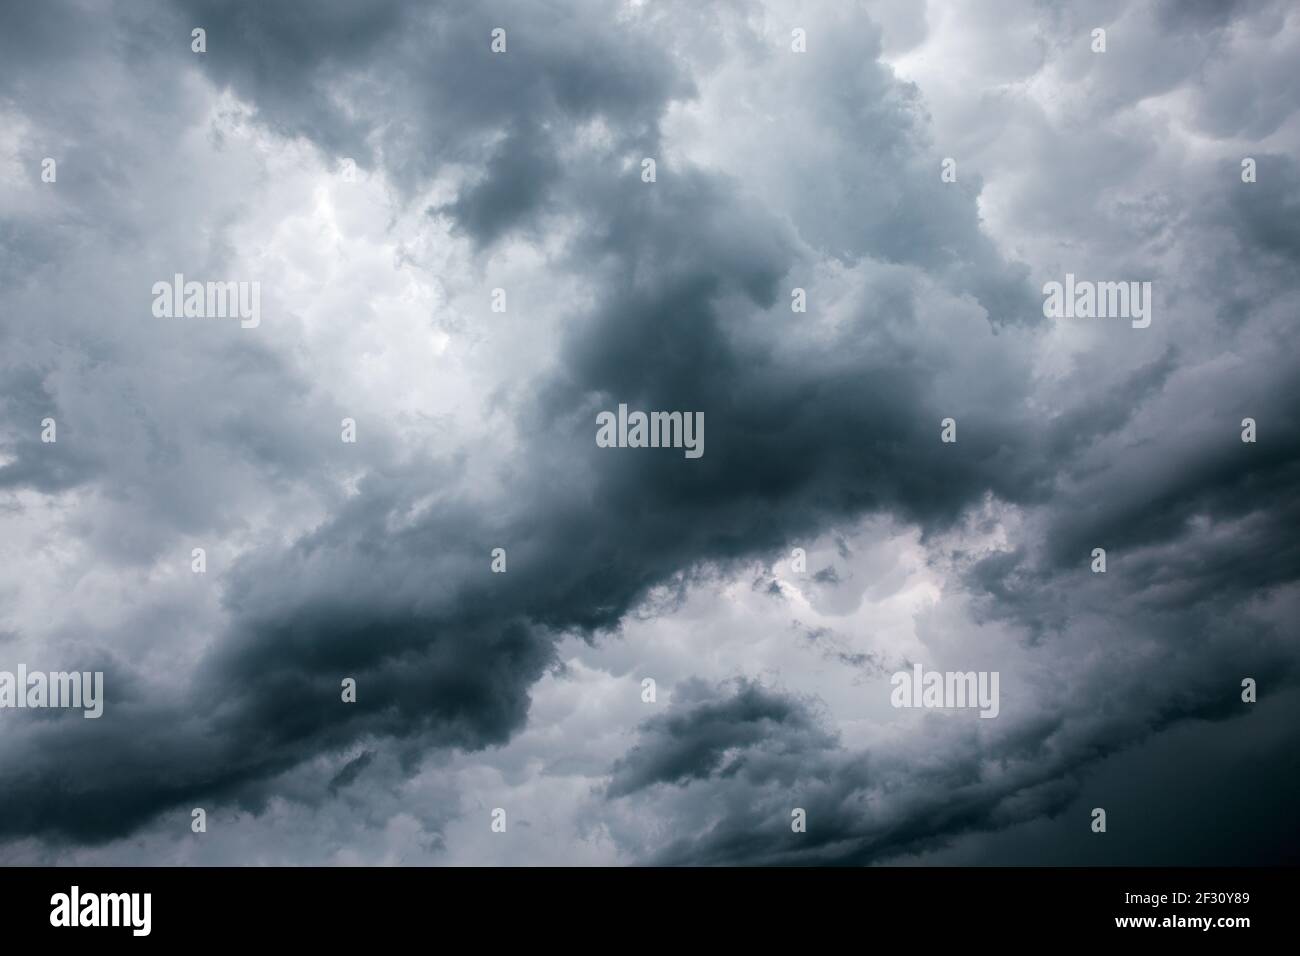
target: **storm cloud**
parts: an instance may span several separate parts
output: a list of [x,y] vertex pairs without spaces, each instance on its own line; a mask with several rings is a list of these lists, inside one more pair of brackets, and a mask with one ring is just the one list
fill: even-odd
[[[0,483],[7,526],[3,665],[103,661],[109,698],[100,722],[1,712],[0,851],[24,860],[119,850],[144,833],[157,860],[175,859],[174,815],[196,805],[229,808],[235,829],[287,812],[302,822],[360,800],[374,809],[331,849],[278,844],[278,860],[341,859],[409,810],[378,791],[432,784],[458,812],[416,813],[431,861],[475,862],[485,850],[456,844],[457,816],[483,812],[482,773],[537,797],[514,818],[543,813],[539,788],[570,780],[568,838],[618,861],[868,863],[909,857],[1067,813],[1093,766],[1189,722],[1246,726],[1242,676],[1278,692],[1294,684],[1300,419],[1296,396],[1296,96],[1282,64],[1300,42],[1300,25],[1283,4],[1247,3],[1228,10],[1109,3],[1109,51],[1089,52],[1090,22],[1061,7],[1007,2],[1001,39],[940,3],[919,29],[894,5],[512,3],[490,13],[449,3],[192,3],[90,8],[70,2],[2,14],[3,291]],[[885,674],[917,662],[1002,672],[1004,704],[996,722],[891,710]],[[263,326],[154,318],[148,289],[177,273],[262,283]],[[1040,287],[1063,274],[1154,282],[1153,324],[1044,318]],[[618,406],[703,412],[704,457],[596,446],[595,415]],[[949,53],[978,80],[957,91],[909,53]],[[586,746],[558,730],[570,719],[623,728]],[[662,699],[643,704],[634,677],[659,675]],[[543,861],[564,850],[521,846],[507,861]],[[669,651],[688,632],[702,648],[695,662]],[[191,574],[191,548],[207,549],[208,573]],[[795,546],[810,549],[807,573],[789,568]],[[57,183],[40,180],[45,156],[59,158]],[[58,442],[39,440],[44,416],[58,420]],[[1242,182],[1240,156],[1257,160],[1258,181]],[[794,806],[808,810],[808,833],[791,832]],[[570,700],[591,679],[592,714]],[[1106,574],[1088,569],[1094,547],[1107,549]],[[357,443],[339,442],[342,419],[356,421]],[[808,52],[791,51],[793,27],[807,30]],[[190,51],[192,28],[206,29],[206,53]],[[1244,417],[1258,422],[1258,442],[1240,440]],[[341,679],[356,680],[356,703],[340,701]],[[806,637],[835,632],[833,655]],[[1258,86],[1230,83],[1251,62]]]

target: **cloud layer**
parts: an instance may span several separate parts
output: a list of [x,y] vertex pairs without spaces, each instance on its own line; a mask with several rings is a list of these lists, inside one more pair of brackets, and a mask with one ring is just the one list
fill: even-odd
[[[1087,828],[1090,793],[1115,759],[1196,727],[1220,751],[1256,738],[1270,761],[1295,755],[1295,736],[1258,729],[1294,709],[1299,446],[1294,336],[1300,191],[1294,63],[1300,23],[1286,4],[1107,4],[1084,19],[1067,7],[1007,1],[993,18],[950,4],[845,4],[517,3],[489,12],[419,3],[192,3],[117,7],[95,18],[75,2],[2,13],[0,490],[4,519],[0,665],[106,671],[105,718],[0,710],[0,856],[18,861],[874,863],[931,858],[1014,863],[1024,827]],[[999,719],[891,709],[888,674],[913,666],[1002,673]],[[618,405],[704,412],[705,456],[596,447],[595,415]],[[1064,275],[1153,282],[1154,322],[1044,319],[1039,289]],[[262,325],[153,317],[149,288],[173,275],[262,283]],[[1172,759],[1147,771],[1161,800],[1185,771]],[[1154,864],[1179,859],[1177,833],[1146,848]],[[210,834],[189,832],[193,806],[213,815]],[[489,809],[512,814],[507,835],[490,833]],[[1260,681],[1260,704],[1241,702],[1242,677]],[[1094,853],[1061,836],[1063,862]],[[1107,573],[1088,570],[1094,547],[1107,549]],[[208,573],[191,573],[193,547],[207,550]],[[357,443],[339,441],[341,419],[357,422]],[[1107,52],[1089,49],[1095,26],[1107,27]],[[207,53],[190,51],[192,28],[206,29]],[[58,421],[58,442],[40,441],[44,417]],[[57,182],[41,181],[42,158],[57,158]],[[339,700],[343,677],[357,680],[356,703]],[[1293,857],[1294,839],[1258,858]]]

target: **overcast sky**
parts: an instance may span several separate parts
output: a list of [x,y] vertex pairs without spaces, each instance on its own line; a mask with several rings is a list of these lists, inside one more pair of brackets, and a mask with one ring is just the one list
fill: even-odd
[[[104,671],[104,713],[0,708],[0,861],[12,863],[374,864],[1259,863],[1300,857],[1300,539],[1300,274],[1300,10],[1287,0],[1212,2],[552,0],[484,4],[323,0],[50,3],[0,6],[0,669]],[[1000,674],[999,714],[890,706],[892,673],[923,669]],[[597,447],[596,414],[619,407],[702,412],[705,451]],[[1151,321],[1044,317],[1044,283],[1083,279],[1151,282]],[[186,280],[260,283],[260,322],[155,315],[154,283]]]

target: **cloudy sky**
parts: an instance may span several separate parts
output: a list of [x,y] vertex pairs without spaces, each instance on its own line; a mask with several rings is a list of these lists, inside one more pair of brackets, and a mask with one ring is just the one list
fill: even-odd
[[[1300,348],[1300,10],[1287,0],[1225,2],[516,0],[487,4],[322,0],[50,3],[0,6],[0,669],[104,671],[105,713],[0,708],[0,862],[49,864],[845,864],[1268,863],[1300,858],[1300,540]],[[597,447],[596,414],[618,407],[703,412],[705,452]],[[1044,317],[1042,288],[1065,277],[1152,283],[1152,321]],[[1000,674],[1000,713],[891,706],[891,674],[913,669]],[[192,280],[260,283],[260,322],[155,315],[153,285],[179,273]]]

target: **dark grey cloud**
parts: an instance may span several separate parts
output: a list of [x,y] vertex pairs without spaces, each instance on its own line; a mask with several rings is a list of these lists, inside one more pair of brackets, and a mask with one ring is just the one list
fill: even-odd
[[[32,488],[48,494],[76,486],[96,470],[96,464],[76,441],[76,424],[63,415],[57,402],[43,383],[39,371],[30,367],[12,370],[7,377],[0,395],[0,412],[8,426],[7,434],[0,434],[0,454],[8,461],[0,467],[0,488]],[[54,420],[53,442],[45,442],[42,437],[47,419]]]
[[[410,189],[454,163],[470,165],[480,176],[446,211],[474,235],[490,239],[534,212],[563,173],[554,155],[576,125],[600,119],[621,142],[654,148],[659,114],[670,98],[689,92],[689,84],[669,55],[637,32],[619,28],[617,8],[595,3],[576,4],[559,16],[546,9],[515,3],[493,11],[451,3],[386,2],[363,11],[343,1],[324,5],[295,1],[273,7],[194,0],[180,5],[188,19],[208,30],[210,52],[202,64],[214,79],[257,105],[261,120],[289,135],[305,136],[328,152],[371,167],[379,163],[396,183]],[[494,55],[488,44],[494,28],[506,29],[507,52]]]
[[[1192,188],[1200,214],[1175,218],[1153,202],[1149,238],[1122,237],[1141,263],[1159,263],[1161,236],[1181,228],[1172,258],[1193,263],[1216,236],[1231,241],[1214,270],[1182,269],[1215,314],[1186,321],[1193,334],[1147,353],[1080,361],[1059,375],[1074,394],[1048,388],[1035,356],[1051,335],[1029,267],[1004,254],[981,225],[981,177],[942,185],[919,91],[874,59],[882,43],[867,14],[823,8],[805,69],[727,7],[706,14],[683,6],[629,23],[604,3],[484,10],[428,4],[196,3],[121,12],[90,34],[68,4],[9,19],[13,69],[0,94],[67,132],[89,66],[58,82],[62,63],[133,64],[123,90],[165,89],[131,115],[164,140],[193,123],[192,94],[162,81],[190,73],[252,105],[259,128],[384,174],[410,206],[440,183],[451,197],[421,210],[471,241],[479,267],[511,240],[562,237],[543,252],[548,268],[584,290],[565,315],[555,363],[494,387],[516,443],[489,493],[462,489],[466,451],[432,455],[379,436],[350,494],[336,490],[353,463],[317,437],[345,412],[314,392],[311,372],[271,345],[218,343],[192,364],[191,402],[139,401],[120,380],[103,385],[138,438],[118,455],[91,442],[51,452],[32,444],[42,408],[60,406],[37,365],[6,364],[1,486],[53,494],[82,485],[150,509],[159,535],[234,528],[263,487],[317,493],[328,507],[309,533],[260,540],[222,570],[221,614],[181,686],[122,679],[111,722],[51,722],[7,741],[0,756],[23,771],[0,782],[0,836],[94,842],[117,838],[194,799],[264,807],[271,783],[320,756],[369,748],[326,778],[334,794],[358,788],[393,740],[408,754],[501,747],[528,727],[531,689],[557,664],[555,644],[566,633],[607,641],[658,587],[678,588],[873,513],[890,515],[956,568],[977,622],[1003,623],[1078,679],[1058,703],[1015,717],[998,736],[935,732],[932,753],[846,748],[810,701],[742,679],[719,689],[694,681],[675,688],[673,711],[644,723],[637,745],[612,764],[606,798],[675,818],[681,834],[671,846],[636,850],[662,862],[867,862],[921,852],[957,837],[1058,813],[1077,797],[1079,768],[1180,721],[1226,717],[1235,695],[1214,681],[1244,668],[1293,681],[1293,658],[1262,598],[1289,607],[1300,571],[1290,495],[1298,462],[1294,348],[1273,348],[1267,366],[1223,376],[1213,362],[1253,332],[1230,314],[1241,300],[1266,317],[1294,295],[1296,163],[1265,151],[1255,191]],[[106,123],[85,132],[87,177],[74,177],[57,222],[34,214],[0,243],[50,250],[50,276],[75,275],[82,260],[68,230],[101,229],[147,259],[139,275],[170,274],[122,159],[123,135]],[[725,63],[668,20],[679,13],[734,39],[724,56],[768,66],[753,96],[792,130],[787,151],[749,149],[740,168],[717,168],[671,148],[665,130]],[[612,453],[593,444],[595,413],[619,404],[704,412],[705,457]],[[1106,642],[1120,625],[1159,654],[1196,642],[1156,689],[1149,670],[1079,664],[1070,642]],[[1186,83],[1185,59],[1143,72],[1123,56],[1097,81],[1107,104],[1128,104]],[[1003,550],[942,551],[987,502],[1026,516]],[[203,448],[237,487],[222,501],[188,478],[207,467],[169,428],[195,421]],[[1190,11],[1169,27],[1202,38],[1219,30],[1220,14]],[[195,262],[218,266],[231,251],[219,237],[195,244]],[[1108,547],[1113,569],[1104,581],[1086,578],[1089,550]],[[789,833],[791,799],[817,821],[807,836]],[[880,662],[833,646],[826,659],[857,669]],[[187,49],[190,26],[208,30],[208,53],[196,62]],[[1236,422],[1254,415],[1266,440],[1243,446]],[[493,57],[487,43],[492,27],[508,28],[509,53]],[[508,574],[492,575],[487,554],[498,545],[509,551]],[[794,286],[811,290],[810,315],[789,311]],[[153,539],[120,548],[141,563],[161,546]],[[958,444],[938,441],[940,419],[958,419]],[[357,704],[339,705],[341,678],[358,680]],[[658,182],[640,182],[639,160],[658,156]],[[101,343],[81,325],[74,345],[92,357]],[[847,587],[831,568],[821,570],[818,587]],[[989,761],[1011,768],[995,781],[980,772]],[[1277,110],[1250,128],[1277,128]]]
[[[234,623],[188,689],[183,714],[164,710],[169,726],[189,714],[207,730],[207,752],[195,751],[191,765],[120,718],[115,747],[98,746],[86,794],[119,824],[108,832],[69,802],[33,800],[48,781],[39,771],[6,793],[10,827],[107,836],[195,790],[224,791],[362,733],[427,735],[433,745],[477,747],[504,740],[526,717],[528,688],[549,661],[551,631],[612,629],[651,586],[698,562],[745,557],[801,531],[863,509],[897,509],[921,522],[948,520],[989,487],[1008,498],[1022,497],[1033,479],[1004,468],[1025,438],[1012,421],[988,421],[969,435],[966,455],[946,456],[934,437],[943,412],[928,382],[958,355],[916,356],[907,339],[922,320],[909,279],[886,280],[887,321],[864,306],[836,339],[791,361],[770,341],[749,341],[737,327],[780,309],[781,282],[796,262],[795,236],[723,177],[667,164],[650,191],[633,174],[614,175],[609,151],[572,164],[553,192],[585,226],[564,265],[588,273],[601,291],[597,307],[572,322],[559,372],[534,384],[535,411],[520,410],[528,472],[551,476],[492,516],[448,499],[396,536],[389,529],[429,477],[418,465],[364,479],[359,497],[290,551],[252,554],[232,574],[226,598]],[[597,17],[588,43],[574,43],[570,23],[530,25],[519,33],[552,51],[537,69],[556,73],[542,93],[507,96],[499,77],[483,89],[482,115],[462,127],[433,103],[403,108],[441,123],[437,142],[466,142],[512,115],[506,145],[529,150],[511,136],[544,127],[535,113],[569,125],[599,109],[624,116],[634,92],[647,123],[665,104],[669,84],[617,82],[602,91],[587,51],[611,42],[618,50],[635,41],[606,36]],[[209,11],[209,62],[275,126],[279,109],[302,98],[301,76],[348,66],[361,53],[350,38],[336,60],[313,47],[317,35],[281,65],[276,46],[299,35],[281,30],[280,9],[254,43],[256,8],[236,8],[242,61],[222,61],[226,26]],[[595,410],[621,401],[704,411],[709,454],[688,470],[663,455],[640,463],[600,453],[590,438]],[[455,206],[462,226],[489,240],[508,222],[534,199],[496,195],[521,170],[489,164]],[[489,541],[510,542],[509,587],[488,573],[484,556]],[[342,675],[356,676],[363,690],[354,709],[331,706]],[[392,85],[414,68],[385,58],[380,85]],[[895,242],[888,223],[863,237],[866,248]],[[595,63],[625,75],[627,58],[597,57]],[[415,146],[398,169],[430,161]],[[576,466],[588,474],[580,490],[565,478]],[[462,52],[484,76],[492,62]],[[116,746],[134,752],[133,759],[115,761]],[[155,760],[156,788],[141,767]],[[541,181],[560,169],[543,163]],[[448,49],[468,48],[459,33]],[[641,52],[631,63],[662,59]]]
[[[1127,800],[1113,782],[1107,787],[1091,780],[1091,767],[1187,721],[1227,721],[1243,713],[1235,679],[1224,680],[1223,674],[1267,673],[1283,687],[1295,679],[1295,661],[1277,639],[1248,641],[1238,635],[1198,647],[1199,659],[1170,662],[1160,676],[1168,685],[1145,684],[1155,676],[1125,664],[1090,676],[1097,681],[1081,699],[1059,701],[1015,722],[1008,733],[989,738],[941,722],[955,718],[930,716],[929,732],[863,750],[843,745],[802,701],[776,690],[746,686],[689,689],[669,715],[645,721],[634,749],[613,767],[608,797],[633,816],[653,812],[676,835],[670,842],[640,848],[659,864],[856,865],[894,862],[948,848],[972,833],[988,833],[1034,821],[1037,833],[1062,848],[1056,864],[1136,862],[1127,844],[1085,847],[1075,834],[1086,833],[1091,806],[1102,805],[1127,828],[1143,827],[1151,806]],[[1134,617],[1133,632],[1148,640],[1172,641],[1188,633],[1197,615],[1189,611],[1172,620]],[[1144,769],[1155,802],[1178,800],[1178,764]],[[1271,803],[1268,815],[1243,827],[1257,835],[1288,832],[1287,814]],[[1261,746],[1239,720],[1213,734],[1219,746]],[[1157,856],[1174,856],[1183,837],[1170,832],[1165,846],[1147,839],[1141,845]],[[1289,790],[1297,786],[1293,766],[1280,768],[1276,786]],[[790,824],[795,807],[806,811],[807,832],[795,832]],[[1210,621],[1212,630],[1233,625],[1237,617]],[[1086,712],[1101,705],[1105,715]],[[1084,811],[1068,816],[1071,805]]]
[[[691,780],[714,776],[731,777],[743,771],[749,751],[760,747],[767,756],[804,752],[827,747],[833,738],[818,726],[806,704],[742,680],[733,693],[718,700],[711,699],[708,689],[692,683],[677,690],[686,711],[648,720],[641,730],[641,742],[615,765],[608,795],[612,798],[625,796],[657,784],[687,785]],[[705,698],[693,705],[694,697]]]
[[[1225,194],[1222,202],[1211,204],[1208,215],[1230,227],[1232,237],[1251,251],[1266,256],[1293,281],[1300,256],[1300,231],[1296,214],[1300,206],[1300,165],[1294,157],[1268,152],[1253,156],[1262,176],[1248,188],[1235,188]],[[1240,178],[1241,170],[1239,164],[1224,164],[1219,170],[1228,183]]]
[[332,791],[346,787],[358,779],[365,770],[374,760],[374,751],[366,751],[347,763],[331,780],[329,786]]

